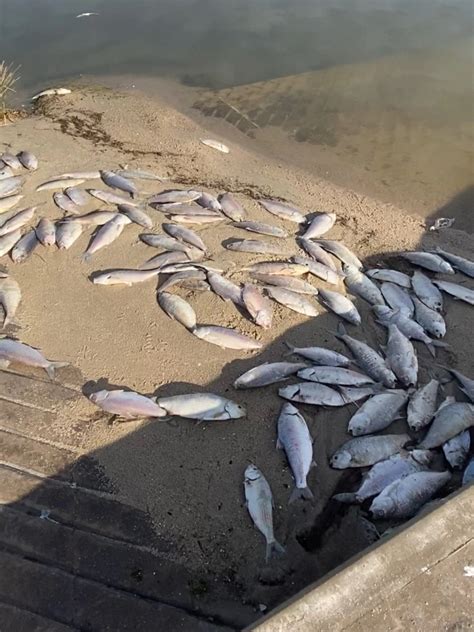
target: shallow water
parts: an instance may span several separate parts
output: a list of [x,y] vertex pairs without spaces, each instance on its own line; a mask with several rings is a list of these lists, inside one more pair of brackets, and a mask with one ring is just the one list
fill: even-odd
[[[436,211],[463,219],[472,205],[471,177],[473,164],[472,5],[466,0],[422,0],[415,3],[405,0],[302,0],[290,3],[286,0],[178,0],[157,2],[153,0],[94,0],[74,3],[55,0],[0,0],[0,57],[22,65],[18,96],[22,98],[35,89],[83,75],[91,76],[165,78],[212,91],[195,97],[200,110],[217,117],[224,116],[235,125],[235,107],[246,120],[245,131],[253,127],[259,148],[358,191],[398,204],[411,211],[429,215]],[[76,19],[80,12],[96,12],[100,15]]]

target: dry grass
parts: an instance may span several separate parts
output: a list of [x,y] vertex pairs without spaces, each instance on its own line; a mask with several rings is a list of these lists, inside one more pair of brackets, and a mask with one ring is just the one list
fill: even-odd
[[7,109],[6,104],[7,98],[9,94],[15,92],[14,87],[13,87],[20,78],[18,72],[20,66],[16,67],[12,64],[8,64],[4,60],[0,64],[0,113],[5,124],[15,118],[16,118],[15,112]]

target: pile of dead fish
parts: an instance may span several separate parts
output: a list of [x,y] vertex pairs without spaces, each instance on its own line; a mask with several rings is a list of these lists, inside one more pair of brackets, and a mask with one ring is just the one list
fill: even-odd
[[[22,198],[23,177],[14,174],[18,169],[35,170],[39,162],[28,152],[1,155],[0,161],[0,230],[0,256],[11,254],[12,262],[22,262],[40,245],[69,249],[88,226],[97,228],[82,256],[85,261],[117,239],[131,222],[151,231],[155,222],[146,210],[147,206],[168,217],[162,225],[163,233],[145,232],[139,236],[142,242],[161,251],[135,269],[114,269],[92,273],[91,280],[98,285],[131,285],[160,277],[157,300],[164,312],[198,338],[224,348],[251,350],[261,348],[261,343],[231,328],[214,325],[199,325],[192,305],[170,290],[177,286],[197,291],[211,290],[265,330],[271,328],[274,302],[310,318],[319,315],[317,302],[351,325],[360,326],[363,320],[350,295],[370,304],[376,322],[388,330],[384,356],[361,339],[350,336],[340,322],[337,334],[352,356],[320,347],[290,348],[289,354],[300,356],[301,362],[285,361],[256,366],[238,378],[233,387],[240,389],[263,387],[296,376],[301,381],[279,388],[279,396],[286,400],[277,422],[278,446],[284,449],[295,479],[295,488],[289,500],[314,497],[306,482],[313,460],[313,441],[303,415],[293,404],[338,407],[365,401],[350,418],[347,430],[352,436],[330,459],[332,468],[369,468],[359,489],[336,496],[340,502],[362,503],[369,499],[372,517],[401,520],[412,516],[451,479],[450,469],[463,469],[470,451],[470,429],[474,424],[474,405],[449,398],[439,404],[440,382],[435,379],[420,385],[418,357],[413,341],[422,342],[433,357],[447,331],[443,313],[443,293],[474,306],[474,291],[459,283],[443,280],[436,274],[474,276],[474,262],[442,250],[399,253],[401,258],[417,267],[411,275],[394,269],[376,268],[363,271],[362,261],[340,241],[323,238],[336,224],[336,213],[318,213],[307,217],[296,207],[274,199],[258,200],[267,213],[296,225],[295,245],[301,249],[290,258],[257,262],[238,270],[222,270],[209,259],[209,249],[199,234],[187,226],[227,222],[231,228],[275,239],[235,239],[223,245],[226,249],[257,255],[283,256],[286,251],[277,240],[289,238],[288,232],[272,224],[250,220],[241,204],[228,191],[217,197],[199,190],[166,190],[141,200],[135,180],[164,180],[150,172],[133,170],[73,172],[57,175],[36,189],[53,191],[53,202],[66,214],[54,223],[43,216],[34,228],[22,231],[34,219],[38,206],[17,212],[11,210]],[[155,398],[128,391],[116,390],[93,393],[89,399],[106,412],[124,419],[175,415],[197,420],[229,420],[246,416],[244,407],[219,395],[204,393]],[[267,555],[283,551],[273,535],[271,490],[266,478],[254,464],[245,470],[245,492],[250,515],[267,540]],[[63,363],[47,361],[41,352],[11,338],[0,340],[0,361],[4,367],[13,361],[44,368],[51,377]],[[5,312],[4,327],[13,322],[21,296],[20,287],[7,272],[0,279],[0,300]],[[448,368],[470,401],[474,403],[474,380]],[[407,418],[407,433],[377,435],[399,417]],[[116,210],[79,211],[93,196]],[[110,189],[83,189],[79,186],[95,178]],[[237,284],[228,277],[243,273],[252,279]],[[473,479],[472,459],[464,473],[464,483]],[[332,285],[333,289],[315,286],[310,279]]]

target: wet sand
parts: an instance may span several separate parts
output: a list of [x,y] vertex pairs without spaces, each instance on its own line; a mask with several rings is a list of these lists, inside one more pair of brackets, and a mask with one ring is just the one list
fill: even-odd
[[[85,233],[68,252],[40,248],[21,266],[3,260],[22,288],[23,301],[18,312],[20,340],[42,349],[49,358],[68,361],[81,371],[86,393],[99,385],[115,385],[146,393],[175,394],[196,391],[214,391],[247,406],[248,418],[234,422],[202,423],[179,419],[95,425],[83,449],[97,459],[112,482],[128,502],[148,511],[169,558],[188,565],[202,582],[220,582],[244,601],[271,607],[311,581],[318,578],[371,543],[356,508],[337,508],[328,501],[336,489],[347,489],[355,477],[329,469],[328,458],[347,437],[345,429],[353,407],[333,410],[301,406],[315,441],[315,467],[308,478],[316,502],[287,505],[293,482],[283,454],[275,449],[275,423],[281,404],[276,385],[253,391],[235,391],[231,383],[246,370],[262,362],[280,359],[286,350],[285,340],[299,346],[320,345],[344,351],[333,335],[338,320],[321,307],[319,318],[307,319],[276,305],[273,329],[263,332],[212,293],[181,293],[196,309],[199,323],[233,326],[263,342],[262,352],[249,354],[220,349],[199,340],[167,317],[157,305],[153,280],[130,288],[94,286],[87,277],[95,270],[136,266],[156,253],[137,239],[143,228],[130,224],[116,242],[83,264],[80,259],[91,232]],[[213,193],[231,190],[248,211],[251,218],[283,226],[282,222],[262,211],[254,199],[271,195],[285,199],[307,211],[334,210],[339,218],[329,237],[342,240],[366,262],[388,261],[396,251],[437,245],[474,259],[473,239],[463,231],[426,232],[422,219],[330,183],[320,177],[255,152],[252,142],[222,120],[214,123],[210,132],[160,99],[93,88],[42,103],[40,113],[1,129],[0,148],[29,149],[39,157],[40,168],[28,175],[22,207],[44,202],[37,214],[59,219],[63,213],[52,204],[50,192],[34,193],[37,184],[64,171],[118,167],[125,164],[171,177],[166,186],[143,181],[140,188],[145,195],[176,186],[203,188]],[[243,499],[243,471],[250,460],[260,466],[270,482],[275,500],[275,532],[287,549],[287,556],[264,567],[264,539],[252,526]],[[470,334],[469,307],[446,298],[449,351],[439,353],[441,365],[447,362],[468,374],[473,371],[470,350],[465,343]],[[211,251],[215,265],[234,270],[233,280],[244,280],[238,268],[260,258],[225,251],[220,243],[228,237],[246,237],[226,222],[199,230]],[[358,304],[363,316],[363,326],[350,331],[375,345],[384,343],[385,333],[375,325],[366,305]],[[417,346],[423,383],[436,370],[426,348]],[[199,144],[199,137],[217,137],[231,148],[227,156]],[[284,243],[289,255],[295,253],[294,224],[284,225],[291,235]],[[158,233],[165,216],[150,210]],[[85,210],[103,207],[91,200]],[[388,430],[404,428],[399,421]]]

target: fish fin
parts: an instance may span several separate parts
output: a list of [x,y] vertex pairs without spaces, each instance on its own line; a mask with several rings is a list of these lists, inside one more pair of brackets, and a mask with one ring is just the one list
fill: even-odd
[[332,500],[335,500],[341,503],[348,504],[359,504],[355,493],[340,493],[333,496],[332,495]]
[[312,460],[311,464],[310,465],[310,469],[318,466],[317,465],[317,464],[315,460]]
[[431,343],[427,343],[426,346],[429,352],[434,359],[436,356],[436,351],[432,342]]
[[286,341],[284,341],[284,343],[288,349],[288,351],[282,355],[284,356],[282,357],[286,357],[286,356],[295,354],[295,347]]
[[273,542],[267,543],[266,550],[266,555],[265,559],[267,563],[271,558],[276,556],[285,554],[286,551],[284,547],[275,540]]
[[280,440],[281,439],[277,438],[276,445],[276,449],[283,449],[283,445]]
[[337,333],[339,336],[343,336],[347,334],[347,331],[344,325],[340,320],[337,326]]
[[5,317],[2,328],[5,329],[6,327],[11,325],[17,327],[21,327],[20,322],[16,319],[13,317],[5,316]]
[[70,365],[70,363],[68,362],[50,362],[46,368],[45,366],[45,370],[52,381],[55,377],[55,370],[59,368],[65,367]]
[[289,505],[298,499],[314,500],[314,496],[310,489],[307,487],[303,488],[299,488],[295,487],[291,495],[290,494]]
[[431,344],[435,347],[442,348],[449,348],[450,345],[447,343],[437,340],[433,340]]

